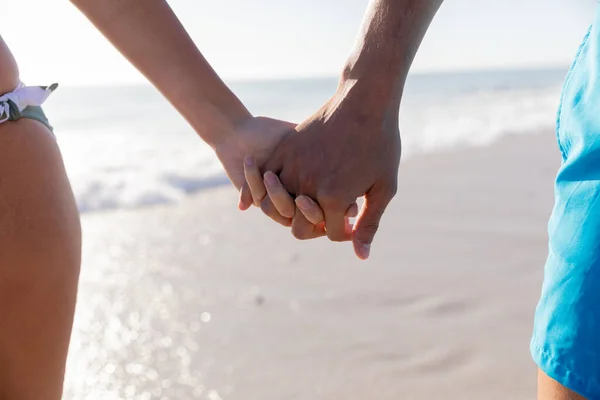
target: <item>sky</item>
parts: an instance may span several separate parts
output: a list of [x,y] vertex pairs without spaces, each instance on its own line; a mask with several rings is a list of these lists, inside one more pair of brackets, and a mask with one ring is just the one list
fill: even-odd
[[[171,0],[169,2],[200,49],[219,74],[226,79],[271,79],[338,75],[355,40],[368,0]],[[593,17],[596,0],[446,0],[432,24],[413,65],[413,72],[427,72],[509,68],[566,67]],[[100,85],[144,82],[144,78],[107,42],[67,0],[0,0],[0,33],[11,48],[19,63],[23,80],[29,83],[45,83],[57,81],[64,85]]]

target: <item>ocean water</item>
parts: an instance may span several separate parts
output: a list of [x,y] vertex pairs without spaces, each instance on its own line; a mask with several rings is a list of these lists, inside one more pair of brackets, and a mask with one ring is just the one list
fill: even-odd
[[[157,204],[174,203],[196,192],[228,182],[218,161],[210,148],[201,141],[187,124],[155,89],[149,86],[121,86],[117,87],[61,87],[48,102],[46,108],[57,135],[81,212],[142,207]],[[403,158],[426,152],[442,151],[459,146],[489,145],[505,134],[525,134],[553,127],[562,82],[567,69],[458,73],[411,75],[407,83],[400,115],[400,126],[403,143]],[[335,78],[272,81],[232,82],[231,87],[253,113],[298,122],[309,115],[331,96],[338,84]]]

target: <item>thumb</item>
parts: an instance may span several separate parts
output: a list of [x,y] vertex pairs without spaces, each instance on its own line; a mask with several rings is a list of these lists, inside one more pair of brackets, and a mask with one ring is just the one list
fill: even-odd
[[238,206],[238,210],[244,211],[248,210],[253,204],[253,199],[249,184],[245,181],[240,191]]
[[393,197],[386,192],[392,192],[382,187],[378,187],[374,186],[365,196],[365,202],[354,226],[353,237],[353,243],[356,255],[362,260],[366,260],[370,256],[371,245],[379,227],[381,218],[387,206]]

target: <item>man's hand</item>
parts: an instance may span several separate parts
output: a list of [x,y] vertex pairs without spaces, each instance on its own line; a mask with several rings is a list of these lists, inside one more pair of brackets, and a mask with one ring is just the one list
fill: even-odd
[[[346,63],[336,95],[313,116],[296,128],[296,132],[286,138],[263,168],[266,183],[270,198],[277,185],[277,174],[291,195],[302,195],[297,200],[311,198],[317,200],[324,212],[327,235],[331,240],[343,240],[348,238],[344,222],[344,214],[357,197],[365,195],[366,201],[353,232],[352,237],[358,257],[366,258],[383,212],[396,191],[396,180],[400,154],[400,141],[398,131],[398,113],[405,80],[417,50],[430,23],[444,0],[371,0],[354,48]],[[315,237],[315,226],[295,211],[292,229],[296,237]],[[262,201],[263,211],[275,219],[282,216],[281,207],[277,208],[268,197]],[[249,207],[257,189],[251,190],[246,187],[242,191],[240,208]],[[283,212],[290,216],[293,208],[288,206]],[[286,196],[277,196],[280,201]],[[314,202],[311,207],[316,210]]]
[[[352,238],[358,256],[364,259],[369,256],[370,247],[386,207],[396,193],[398,168],[401,150],[398,128],[398,102],[365,102],[369,97],[369,88],[352,81],[341,83],[338,93],[316,113],[296,128],[294,132],[286,136],[270,158],[262,168],[268,189],[274,177],[270,172],[274,173],[292,196],[304,195],[316,200],[323,210],[327,235],[332,241],[343,241]],[[296,212],[292,229],[295,236],[302,239],[313,235],[314,225],[301,214]],[[347,231],[345,216],[357,198],[365,195],[365,203],[352,232]],[[280,223],[281,215],[269,197],[265,197],[261,206],[264,212]],[[252,202],[252,196],[248,196],[249,190],[246,186],[241,197],[241,206],[249,206]]]

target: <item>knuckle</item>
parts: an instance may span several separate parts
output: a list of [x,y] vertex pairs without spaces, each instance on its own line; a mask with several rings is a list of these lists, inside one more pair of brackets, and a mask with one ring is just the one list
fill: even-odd
[[292,222],[291,218],[281,215],[269,197],[265,197],[265,198],[260,205],[262,212],[276,222],[286,227],[291,227]]
[[280,213],[281,215],[286,218],[293,218],[295,215],[295,207],[290,207],[289,204],[286,204],[286,206],[281,208]]
[[304,192],[314,192],[315,188],[317,188],[317,180],[316,176],[314,172],[310,170],[306,171],[307,170],[298,171],[298,178],[301,183],[302,181],[302,187]]
[[260,207],[266,195],[266,192],[257,190],[255,190],[250,192],[250,196],[253,200],[254,204],[259,207]]
[[328,239],[333,242],[343,242],[347,240],[345,235],[328,231],[327,234]]
[[396,195],[398,191],[398,185],[396,181],[394,181],[384,186],[383,192],[386,199],[393,199]]
[[365,223],[362,228],[362,231],[366,234],[372,236],[374,236],[377,232],[379,228],[379,222],[375,221],[372,221]]
[[260,207],[263,213],[267,215],[271,215],[273,208],[272,203],[271,203],[269,198],[267,197],[265,197],[260,203]]
[[318,193],[317,198],[318,202],[322,208],[335,208],[341,205],[342,203],[340,194],[336,190],[327,189],[326,190],[322,190]]
[[263,198],[257,197],[253,197],[253,205],[256,207],[261,207],[262,210],[262,202]]
[[304,240],[309,239],[306,237],[306,233],[300,230],[295,228],[292,225],[292,234],[294,237],[295,238],[299,240]]
[[281,215],[287,218],[292,218],[295,216],[296,208],[292,198],[285,192],[285,195],[279,196],[275,196],[272,200],[274,204],[280,215]]
[[278,176],[279,182],[278,188],[283,196],[284,194],[286,198],[291,198],[292,202],[294,197],[295,197],[298,190],[297,184],[298,180],[292,171],[288,168],[280,172]]
[[322,222],[324,222],[324,216],[321,214],[317,212],[311,212],[304,215],[306,219],[314,225],[316,225]]
[[291,232],[294,237],[299,240],[305,240],[310,239],[310,233],[306,228],[298,226],[297,224],[292,224],[292,227]]

